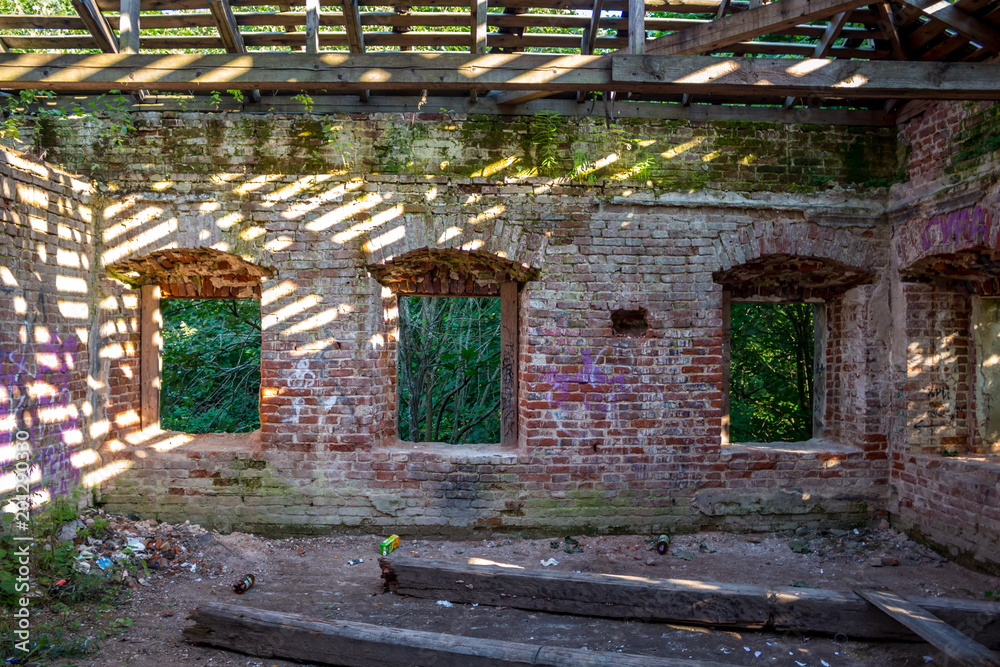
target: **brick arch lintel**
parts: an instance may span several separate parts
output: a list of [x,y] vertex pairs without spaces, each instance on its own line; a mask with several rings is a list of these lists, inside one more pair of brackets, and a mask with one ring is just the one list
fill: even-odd
[[768,220],[742,226],[731,232],[725,232],[720,236],[721,250],[718,254],[718,265],[714,268],[713,273],[721,272],[770,255],[786,255],[838,262],[863,272],[878,273],[887,264],[888,242],[864,230],[839,229],[809,221],[772,221]]
[[258,265],[234,254],[209,248],[174,248],[156,251],[107,266],[107,275],[135,288],[145,285],[159,285],[163,297],[186,298],[261,298],[261,280],[273,276],[275,272],[272,268]]
[[499,286],[506,281],[522,283],[539,278],[540,270],[490,253],[452,249],[421,248],[377,264],[370,264],[367,268],[375,279],[398,294],[425,296],[499,296]]

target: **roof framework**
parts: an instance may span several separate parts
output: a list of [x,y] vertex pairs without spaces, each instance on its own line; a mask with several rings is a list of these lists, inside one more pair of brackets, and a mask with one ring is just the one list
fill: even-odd
[[296,0],[273,6],[262,0],[72,0],[73,15],[0,15],[0,88],[47,88],[68,94],[120,89],[136,92],[145,103],[164,103],[156,91],[189,92],[242,89],[248,111],[302,91],[331,94],[331,106],[371,110],[428,107],[504,113],[534,113],[550,109],[593,108],[595,98],[633,115],[678,118],[738,118],[793,122],[889,123],[912,112],[914,99],[1000,99],[1000,0],[896,0],[872,3],[862,0],[610,0],[418,0],[332,0]]

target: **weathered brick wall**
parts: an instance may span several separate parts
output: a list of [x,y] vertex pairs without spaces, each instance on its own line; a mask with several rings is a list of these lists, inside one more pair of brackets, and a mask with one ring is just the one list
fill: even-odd
[[890,436],[891,474],[890,511],[899,523],[948,550],[961,560],[995,570],[1000,569],[997,546],[1000,529],[1000,501],[996,493],[1000,470],[993,443],[983,441],[984,429],[976,402],[978,366],[986,360],[977,354],[973,334],[983,310],[976,307],[977,295],[994,295],[999,276],[993,259],[1000,244],[1000,190],[997,178],[1000,172],[1000,105],[980,103],[938,103],[901,127],[901,141],[906,148],[908,181],[892,187],[890,219],[893,224],[893,274],[899,276],[892,296],[895,307],[891,366],[896,388],[896,415]]
[[[178,152],[167,165],[145,164],[118,179],[130,203],[105,222],[121,231],[109,252],[118,261],[170,247],[212,247],[246,256],[276,272],[262,284],[262,424],[259,440],[177,440],[176,433],[135,438],[119,453],[134,465],[106,495],[114,508],[141,507],[163,519],[195,518],[222,527],[245,527],[274,533],[352,527],[417,532],[466,532],[479,529],[691,529],[703,525],[763,528],[824,521],[851,522],[877,515],[884,502],[885,463],[870,463],[863,451],[827,442],[796,451],[721,448],[722,286],[713,281],[712,273],[778,252],[825,259],[871,271],[881,267],[885,230],[878,225],[879,205],[848,195],[721,197],[711,194],[662,194],[655,186],[595,176],[567,179],[504,172],[511,156],[544,170],[522,137],[530,128],[490,125],[441,130],[454,120],[418,119],[409,156],[425,156],[409,167],[384,140],[402,135],[377,116],[369,125],[345,118],[339,131],[362,137],[353,164],[373,164],[405,171],[438,167],[438,174],[256,173],[281,167],[305,168],[284,155],[299,149],[289,136],[306,121],[278,118],[269,126],[275,161],[235,139],[250,131],[236,120],[216,121],[221,137],[149,115],[140,142],[149,154]],[[454,253],[473,251],[504,259],[529,275],[520,301],[520,443],[517,449],[430,446],[395,441],[395,296],[371,278],[368,270],[387,275],[427,248]],[[691,145],[722,150],[713,127],[640,127],[644,140],[674,146],[693,132],[708,137]],[[612,335],[612,311],[646,309],[651,331],[635,338]],[[775,158],[770,182],[778,189],[796,190],[794,164]],[[807,133],[771,129],[769,150],[788,150],[787,140],[810,144]],[[424,138],[433,136],[451,161],[430,163]],[[215,164],[185,161],[177,145],[219,157]],[[501,165],[490,177],[462,175],[473,162],[481,174]],[[564,161],[574,140],[555,142]],[[698,175],[706,161],[698,158],[684,167]],[[875,438],[859,425],[850,437]],[[690,184],[676,174],[670,184]],[[150,179],[159,190],[141,190]],[[865,396],[847,396],[852,406]]]
[[[122,469],[105,487],[110,508],[280,534],[348,529],[436,533],[499,529],[538,531],[683,530],[712,525],[741,530],[857,522],[880,516],[888,505],[899,520],[918,526],[924,497],[895,471],[891,503],[886,447],[903,472],[919,464],[909,418],[926,386],[907,384],[908,336],[931,335],[918,327],[962,318],[955,292],[921,313],[917,297],[931,287],[897,280],[898,272],[944,250],[939,240],[965,251],[997,235],[978,232],[974,201],[995,202],[975,177],[943,198],[945,165],[974,164],[979,175],[991,156],[975,153],[974,126],[961,125],[962,157],[940,158],[925,146],[909,149],[909,184],[894,187],[892,254],[881,193],[827,187],[827,183],[881,185],[897,176],[896,141],[891,131],[632,120],[607,129],[602,120],[470,118],[447,114],[269,117],[147,113],[122,153],[95,146],[86,134],[60,136],[52,154],[111,183],[113,203],[106,207],[98,270],[166,248],[216,248],[276,271],[260,285],[263,322],[261,432],[252,436],[205,436],[144,432],[137,428],[136,294],[119,287],[101,344],[119,350],[110,368],[112,434],[104,449]],[[520,302],[520,440],[516,449],[396,442],[395,295],[371,276],[385,278],[427,249],[494,256],[525,272]],[[807,288],[828,297],[824,441],[780,446],[722,445],[723,286],[712,276],[778,255],[817,260],[833,273],[843,266],[872,281],[847,291]],[[612,311],[645,309],[651,329],[638,337],[613,335]],[[1000,530],[985,524],[958,548],[983,549]],[[970,205],[974,208],[947,228],[926,221]],[[778,299],[801,292],[778,281]],[[438,264],[420,282],[445,275]],[[952,105],[966,119],[972,106]]]
[[89,182],[16,151],[0,151],[0,328],[0,467],[0,498],[25,500],[25,488],[18,488],[13,462],[22,459],[34,464],[30,478],[30,494],[34,503],[69,494],[100,460],[93,448],[103,427],[103,400],[98,392],[101,376],[93,323],[96,311],[102,308],[94,290],[95,243],[93,218],[94,192]]

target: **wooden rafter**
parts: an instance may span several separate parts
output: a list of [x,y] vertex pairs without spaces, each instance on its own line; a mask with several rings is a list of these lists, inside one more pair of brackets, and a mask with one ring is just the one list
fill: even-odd
[[[361,23],[358,0],[342,0],[342,9],[350,52],[354,54],[364,54],[366,49],[365,38]],[[360,101],[367,102],[369,98],[369,89],[362,89],[359,94]]]
[[121,0],[121,9],[119,17],[119,33],[118,40],[119,52],[137,54],[140,49],[140,27],[139,23],[140,15],[140,0]]
[[120,55],[0,54],[0,86],[13,89],[90,90],[153,88],[166,91],[245,89],[261,88],[287,91],[346,90],[466,90],[472,85],[493,90],[603,91],[624,90],[661,95],[689,93],[780,97],[805,94],[852,99],[904,98],[1000,100],[1000,63],[945,63],[723,58],[708,56],[667,57],[626,55],[580,56],[560,54],[524,54],[396,53],[364,54],[322,53],[318,56],[290,53],[262,53],[234,57],[222,54]]
[[879,16],[879,26],[885,36],[885,40],[888,44],[891,50],[893,58],[897,60],[907,60],[907,53],[894,19],[891,6],[889,2],[878,2],[872,6]]
[[118,41],[113,32],[109,23],[93,0],[72,0],[73,7],[76,11],[100,49],[105,53],[119,53]]
[[[216,23],[219,34],[227,53],[236,54],[246,53],[246,49],[234,15],[228,0],[209,0],[209,7]],[[250,98],[255,104],[260,102],[260,91],[255,89],[250,91]]]
[[646,53],[663,55],[686,54],[715,51],[744,40],[748,40],[766,34],[780,32],[800,23],[822,19],[843,12],[847,12],[866,3],[868,0],[784,0],[726,16],[706,24],[669,34],[652,41],[646,47]]
[[305,33],[305,49],[306,53],[315,55],[319,53],[320,46],[319,41],[320,11],[320,4],[319,0],[306,0]]
[[947,25],[950,29],[971,40],[975,41],[993,53],[1000,53],[1000,33],[993,27],[969,14],[960,8],[953,5],[946,0],[900,0],[906,4],[919,10],[928,16]]
[[[845,11],[839,13],[831,18],[823,36],[815,46],[812,56],[814,58],[823,58],[827,57],[834,43],[839,37],[842,30],[845,25],[850,12]],[[788,97],[785,101],[785,108],[789,108],[794,105],[795,97]]]

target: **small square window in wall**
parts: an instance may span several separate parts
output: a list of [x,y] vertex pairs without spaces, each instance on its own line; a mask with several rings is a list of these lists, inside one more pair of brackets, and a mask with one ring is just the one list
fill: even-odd
[[485,444],[501,442],[501,374],[503,369],[501,349],[501,299],[497,297],[435,297],[399,296],[398,391],[398,426],[400,440],[415,442],[440,442],[452,444]]
[[816,388],[823,385],[816,360],[824,355],[823,326],[823,306],[809,303],[730,303],[728,309],[728,408],[729,426],[727,443],[801,442],[820,436],[819,421],[815,416],[823,398],[817,394]]
[[[150,360],[150,367],[159,366],[158,417],[160,428],[187,433],[243,433],[255,431],[260,427],[259,407],[261,336],[260,299],[221,299],[157,298],[159,306],[160,345],[151,342],[146,345],[161,358]],[[155,381],[147,388],[151,394],[156,391]]]

